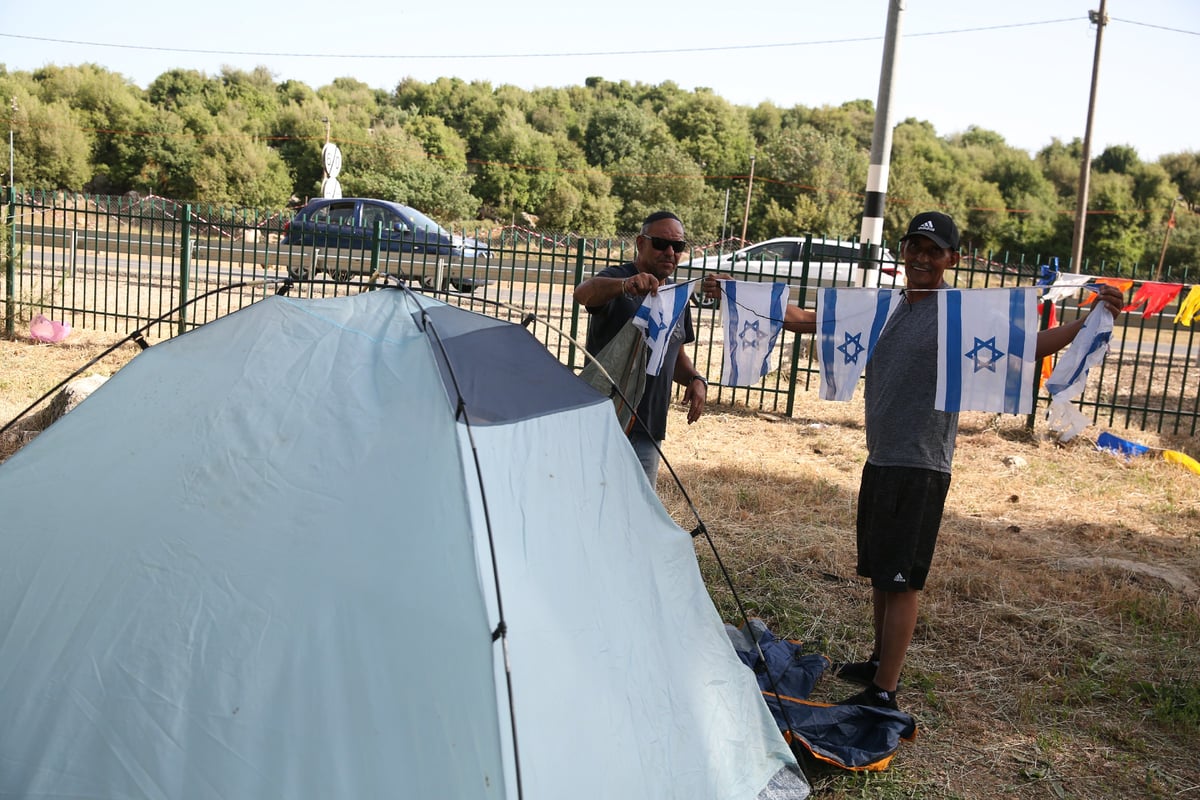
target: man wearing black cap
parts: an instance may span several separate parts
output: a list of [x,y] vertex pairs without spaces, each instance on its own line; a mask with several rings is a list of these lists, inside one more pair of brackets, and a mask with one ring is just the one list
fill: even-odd
[[[857,574],[872,581],[874,648],[866,661],[836,665],[834,674],[867,687],[840,703],[895,708],[901,669],[916,626],[919,594],[928,575],[950,481],[959,414],[935,410],[937,375],[938,304],[933,298],[938,289],[948,289],[943,274],[959,264],[960,233],[952,217],[940,212],[922,212],[912,219],[899,247],[906,274],[905,302],[888,320],[865,367],[865,428],[867,452],[857,503]],[[1082,320],[1038,333],[1036,357],[1041,358],[1067,346],[1084,326]],[[784,327],[798,333],[816,332],[816,312],[788,306]],[[1100,286],[1100,299],[1115,316],[1123,306],[1122,292],[1112,286]],[[704,289],[711,297],[719,293],[717,281],[725,276],[706,278]]]

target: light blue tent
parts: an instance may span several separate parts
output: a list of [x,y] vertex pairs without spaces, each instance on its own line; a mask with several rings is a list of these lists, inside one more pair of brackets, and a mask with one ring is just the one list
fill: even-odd
[[804,798],[809,792],[750,672],[737,658],[699,575],[691,539],[664,513],[623,435],[609,401],[562,366],[522,328],[398,290],[327,300],[269,299],[146,351],[0,468],[0,796],[51,798],[261,798],[367,800],[371,798]]

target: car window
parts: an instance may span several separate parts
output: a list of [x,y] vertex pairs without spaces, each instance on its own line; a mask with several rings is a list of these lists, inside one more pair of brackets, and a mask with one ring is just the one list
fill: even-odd
[[736,260],[745,260],[751,262],[765,261],[770,262],[782,260],[791,261],[795,250],[795,244],[790,242],[770,242],[747,249],[743,255],[738,256]]
[[383,223],[383,230],[389,230],[389,225],[388,212],[385,208],[371,204],[363,204],[362,209],[362,225],[368,232],[374,232],[377,223]]
[[355,218],[355,205],[353,201],[341,203],[330,203],[316,210],[312,218],[315,222],[334,225],[353,225]]
[[815,261],[834,262],[851,262],[860,260],[860,253],[857,247],[847,244],[818,243],[814,242],[811,247],[812,254],[811,259]]
[[408,232],[410,227],[406,219],[390,209],[382,209],[384,216],[384,229],[393,231]]
[[435,221],[415,209],[409,208],[408,210],[411,217],[411,222],[414,229],[431,234],[440,234],[449,237],[449,232],[445,230]]

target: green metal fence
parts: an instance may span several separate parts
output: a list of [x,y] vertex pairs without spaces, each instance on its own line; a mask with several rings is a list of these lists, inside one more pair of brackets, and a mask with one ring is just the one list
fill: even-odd
[[[125,334],[148,325],[148,338],[170,338],[285,289],[293,295],[338,296],[403,281],[463,307],[525,324],[556,357],[572,369],[582,368],[587,315],[571,301],[573,287],[599,269],[631,258],[633,237],[601,239],[507,227],[466,233],[490,245],[490,258],[462,260],[384,251],[377,246],[361,249],[321,249],[281,244],[287,216],[181,204],[162,198],[117,198],[10,190],[5,206],[3,308],[5,334],[15,337],[36,313],[79,327]],[[1163,309],[1147,316],[1137,309],[1119,317],[1108,357],[1093,373],[1077,405],[1097,424],[1194,437],[1200,425],[1200,327],[1174,323],[1175,314],[1194,276],[1186,270],[1168,270],[1157,282],[1183,284],[1183,291]],[[817,391],[817,367],[810,336],[784,335],[773,353],[774,368],[756,387],[721,386],[723,342],[719,308],[693,307],[697,339],[688,349],[699,370],[710,377],[710,401],[792,415],[797,393]],[[1041,259],[971,252],[948,278],[956,287],[1032,286],[1041,276]],[[1074,297],[1043,311],[1043,321],[1069,322],[1088,310]],[[692,260],[730,249],[729,244],[693,248]],[[772,265],[759,263],[754,270],[763,279],[772,279]],[[1153,277],[1132,271],[1136,288]],[[814,297],[804,289],[797,301],[811,306]]]

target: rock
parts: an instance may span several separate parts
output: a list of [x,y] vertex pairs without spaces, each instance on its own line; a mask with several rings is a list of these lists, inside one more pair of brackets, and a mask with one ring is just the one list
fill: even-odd
[[1027,460],[1020,456],[1014,455],[1004,456],[1002,461],[1005,465],[1015,469],[1022,469],[1028,466]]
[[68,383],[45,407],[17,425],[16,430],[27,433],[39,433],[74,408],[108,379],[105,375],[90,375]]

